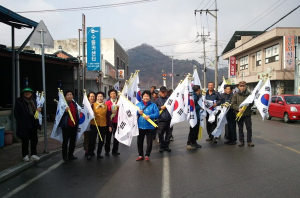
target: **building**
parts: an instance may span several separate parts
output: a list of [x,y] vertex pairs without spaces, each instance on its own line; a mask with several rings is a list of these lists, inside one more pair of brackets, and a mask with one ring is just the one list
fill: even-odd
[[[232,84],[235,84],[243,80],[249,84],[249,89],[252,90],[260,79],[264,77],[271,76],[270,81],[271,79],[272,94],[279,94],[283,93],[290,94],[294,93],[295,64],[298,64],[299,56],[299,47],[297,39],[300,35],[300,27],[278,27],[266,32],[256,31],[236,31],[222,53],[223,60],[229,60],[228,77]],[[289,42],[289,36],[293,36],[297,42]],[[295,60],[295,54],[294,46],[296,45],[297,60]],[[292,51],[292,57],[289,51],[289,46]]]
[[[102,64],[101,73],[98,71],[85,71],[85,89],[88,91],[102,91],[106,93],[115,83],[120,82],[120,87],[123,87],[126,79],[127,80],[129,76],[128,68],[129,70],[129,58],[127,54],[120,44],[113,38],[105,38],[101,40],[101,53],[102,59],[101,66]],[[45,53],[50,54],[56,54],[61,51],[73,57],[79,57],[79,49],[82,56],[82,44],[79,45],[79,39],[75,38],[70,39],[60,40],[54,40],[54,49],[45,49]],[[74,78],[77,82],[77,71],[74,71]],[[81,67],[79,73],[82,81],[82,69]],[[34,49],[36,53],[40,53],[40,49]],[[118,74],[122,73],[122,75]],[[77,90],[74,91],[77,92]]]

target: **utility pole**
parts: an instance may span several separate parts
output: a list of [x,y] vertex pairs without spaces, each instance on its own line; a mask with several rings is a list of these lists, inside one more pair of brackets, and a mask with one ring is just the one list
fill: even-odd
[[83,84],[82,89],[85,89],[85,74],[86,62],[85,47],[86,38],[85,33],[86,33],[85,22],[85,16],[86,15],[82,14],[82,37],[83,35],[82,42],[82,48],[83,50],[82,55],[83,59],[81,60],[83,60],[83,64],[81,65],[83,65],[82,72],[83,83],[81,84]]
[[295,56],[295,72],[293,73],[295,73],[294,77],[295,75],[294,80],[294,93],[295,95],[299,95],[299,87],[300,89],[299,84],[299,68],[297,60],[297,50],[298,40],[298,36],[295,36],[294,39],[295,47],[294,45],[295,54],[294,52]]
[[203,42],[203,55],[204,61],[203,68],[204,66],[203,73],[203,80],[204,86],[202,87],[206,87],[206,54],[205,47],[205,43],[207,40],[207,38],[205,38],[210,36],[210,34],[206,35],[204,33],[204,27],[203,29],[203,33],[202,31],[201,35],[197,35],[201,37],[201,41]]
[[[215,9],[213,10],[207,10],[209,9],[204,10],[200,9],[202,10],[195,10],[195,15],[196,13],[196,12],[200,12],[200,15],[203,11],[204,12],[208,13],[215,18],[215,86],[217,90],[218,78],[217,80],[218,76],[218,38],[217,34],[218,36],[217,27],[217,10],[218,12],[217,5],[217,0],[215,0]],[[215,14],[212,13],[212,11],[215,11]]]
[[83,100],[80,100],[80,89],[81,91],[80,86],[80,71],[79,73],[81,66],[81,62],[80,47],[80,33],[82,30],[83,29],[78,29],[78,37],[79,35],[78,40],[79,38],[78,43],[78,48],[79,52],[78,59],[77,76],[77,102],[80,103],[78,102]]
[[174,90],[173,83],[174,74],[173,71],[173,54],[172,57],[172,90]]

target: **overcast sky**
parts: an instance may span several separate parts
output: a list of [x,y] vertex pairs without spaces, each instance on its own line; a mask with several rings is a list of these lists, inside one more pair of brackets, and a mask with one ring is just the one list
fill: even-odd
[[[209,30],[211,37],[206,46],[206,51],[208,51],[208,58],[214,60],[214,56],[215,28],[215,19],[211,16],[204,13],[195,15],[194,9],[215,9],[215,0],[158,0],[151,2],[111,8],[86,10],[59,12],[25,13],[20,13],[21,15],[37,22],[44,21],[54,40],[78,37],[78,29],[81,28],[82,20],[82,13],[86,14],[86,21],[87,27],[98,26],[102,27],[102,38],[116,38],[119,43],[126,49],[132,48],[141,44],[146,43],[154,46],[166,55],[173,55],[178,59],[197,59],[201,64],[204,60],[197,58],[202,55],[203,44],[196,42],[197,31],[200,34],[201,27],[205,29],[205,35]],[[268,27],[300,4],[299,0],[217,0],[218,14],[218,29],[219,53],[220,55],[234,32],[238,30],[261,31]],[[0,0],[1,5],[15,12],[38,10],[46,10],[68,8],[94,6],[113,4],[137,1],[138,0],[84,0],[70,0],[68,1],[56,0],[47,1],[43,0],[16,0],[12,1],[4,0]],[[279,23],[274,27],[300,27],[300,8]],[[0,26],[0,44],[11,45],[11,27],[1,23]],[[16,31],[16,45],[21,45],[32,30],[22,29]],[[221,61],[220,66],[226,62]]]

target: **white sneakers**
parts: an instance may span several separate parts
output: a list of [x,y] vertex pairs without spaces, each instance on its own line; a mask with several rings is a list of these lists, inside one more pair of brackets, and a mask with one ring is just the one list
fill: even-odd
[[27,154],[23,159],[23,161],[28,162],[30,161],[29,156]]
[[36,155],[32,155],[29,159],[29,157],[27,154],[23,159],[23,161],[28,162],[31,160],[36,161],[38,161],[40,158]]
[[38,161],[40,158],[36,155],[32,155],[31,158],[31,160]]

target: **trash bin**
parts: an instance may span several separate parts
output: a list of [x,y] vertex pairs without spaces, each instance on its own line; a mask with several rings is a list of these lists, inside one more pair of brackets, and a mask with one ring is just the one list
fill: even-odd
[[13,140],[13,133],[14,135],[13,131],[5,131],[4,136],[4,141],[5,147],[7,145],[11,145]]
[[0,126],[0,148],[4,147],[4,137],[5,127]]

